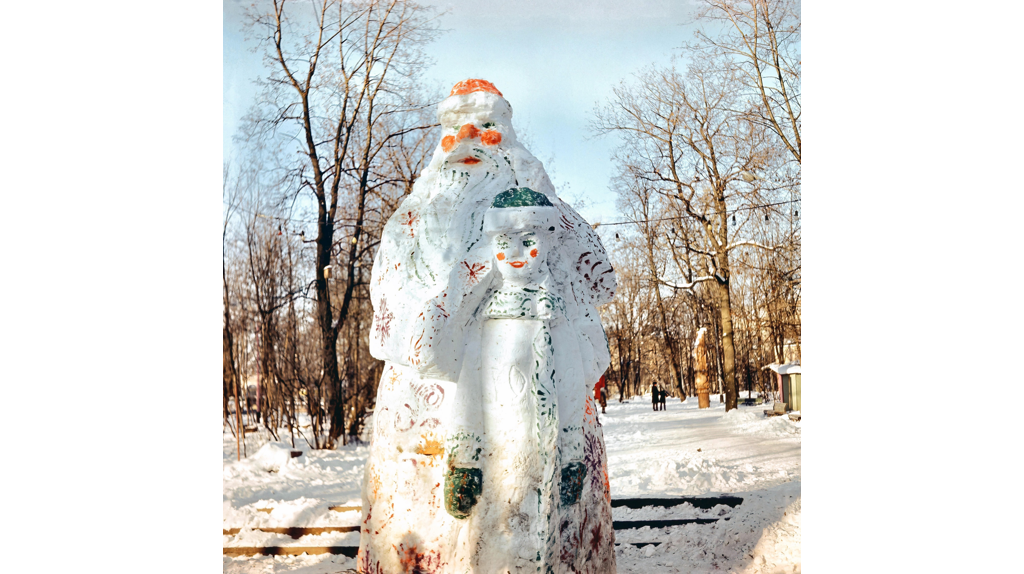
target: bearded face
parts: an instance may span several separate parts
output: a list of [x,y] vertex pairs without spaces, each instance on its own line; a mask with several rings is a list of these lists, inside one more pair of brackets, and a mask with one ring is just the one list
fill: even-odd
[[449,238],[466,245],[477,244],[480,238],[478,228],[455,223],[481,215],[495,195],[517,184],[513,168],[517,142],[511,123],[511,109],[502,98],[493,94],[476,92],[447,98],[440,106],[439,119],[442,129],[441,139],[428,170],[428,179],[431,183],[430,201],[440,212],[447,212],[450,217],[440,223],[445,229],[460,229],[459,235],[450,232]]
[[505,148],[501,144],[512,138],[511,129],[500,117],[487,111],[446,114],[442,121],[442,132],[441,149],[444,154],[444,166],[460,169],[471,168],[478,166],[487,167],[493,165],[500,156],[499,150]]

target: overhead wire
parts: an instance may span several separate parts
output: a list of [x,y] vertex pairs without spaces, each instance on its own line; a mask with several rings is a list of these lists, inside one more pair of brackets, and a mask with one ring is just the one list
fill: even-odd
[[[676,217],[670,217],[655,219],[630,221],[626,221],[607,223],[598,222],[592,225],[596,228],[606,226],[632,224],[660,222],[660,221],[681,220],[688,216],[678,216]],[[786,201],[750,206],[741,207],[726,211],[726,216],[740,211],[757,209],[787,204],[800,202],[801,200]]]

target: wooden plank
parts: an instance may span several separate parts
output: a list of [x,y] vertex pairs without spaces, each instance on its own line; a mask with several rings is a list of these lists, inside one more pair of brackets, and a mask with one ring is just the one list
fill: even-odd
[[272,546],[270,547],[223,547],[223,553],[225,556],[282,555],[288,555],[292,556],[304,554],[311,555],[325,554],[344,555],[354,559],[357,555],[358,547],[354,546],[306,547],[290,546]]
[[621,507],[625,507],[633,509],[637,509],[649,506],[672,507],[684,504],[690,504],[696,508],[705,509],[710,509],[718,505],[723,505],[735,507],[743,502],[743,498],[734,496],[720,496],[716,497],[685,497],[663,498],[646,498],[612,499],[611,504],[612,508]]
[[[354,532],[359,531],[359,526],[346,526],[342,527],[255,527],[250,530],[289,535],[293,538],[298,538],[305,535],[315,535],[334,532]],[[631,521],[613,521],[613,530],[629,529],[646,527],[658,528],[688,524],[705,524],[717,522],[718,518],[693,518],[689,519],[653,520]],[[223,535],[235,535],[241,532],[240,528],[223,529]]]
[[[315,535],[334,532],[355,532],[359,531],[359,526],[331,526],[329,527],[253,527],[251,530],[281,534],[286,534],[294,538],[298,538],[305,535]],[[230,529],[223,529],[223,535],[233,535],[237,534],[242,530],[239,528],[232,528]]]
[[361,506],[342,506],[338,505],[336,506],[329,506],[329,510],[334,511],[340,512],[355,511],[361,511]]
[[[287,547],[276,546],[272,547],[223,547],[223,555],[228,556],[283,555],[300,555],[304,553],[308,555],[319,555],[323,554],[344,555],[351,558],[356,558],[358,551],[358,547],[352,546],[312,547]],[[663,542],[633,542],[627,543],[641,549],[648,545],[658,546]],[[615,543],[619,545],[623,543]]]
[[[719,518],[696,518],[692,519],[656,520],[628,521],[613,521],[613,529],[617,530],[634,529],[646,527],[655,528],[661,528],[689,524],[707,524],[717,522]],[[725,517],[724,520],[729,520],[729,517]]]

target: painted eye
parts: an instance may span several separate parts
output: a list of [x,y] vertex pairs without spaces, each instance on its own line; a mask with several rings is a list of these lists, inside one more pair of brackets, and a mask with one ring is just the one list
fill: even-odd
[[488,123],[484,123],[483,126],[485,128],[489,128],[494,126],[495,124],[491,122],[486,122]]
[[537,243],[533,240],[528,239],[523,241],[523,245],[526,247],[530,247],[536,244]]

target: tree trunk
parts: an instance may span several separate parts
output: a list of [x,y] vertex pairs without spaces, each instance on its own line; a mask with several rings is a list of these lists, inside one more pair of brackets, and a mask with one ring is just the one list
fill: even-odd
[[[330,252],[333,241],[333,222],[327,222],[323,213],[325,206],[321,204],[321,220],[317,243],[316,268],[317,320],[321,337],[321,357],[323,372],[321,376],[321,388],[328,389],[330,393],[329,410],[331,414],[330,436],[325,447],[333,448],[333,440],[344,426],[344,415],[342,405],[342,394],[337,355],[337,331],[333,324],[333,315],[328,283],[323,270],[331,264]],[[335,421],[335,415],[340,419]]]
[[222,267],[222,273],[224,297],[224,303],[223,364],[225,383],[232,387],[235,399],[237,452],[237,459],[240,460],[242,455],[242,444],[244,440],[244,424],[241,417],[242,409],[238,389],[240,381],[234,359],[234,343],[231,328],[230,301],[226,271],[226,267]]
[[[239,397],[238,388],[239,377],[235,368],[233,353],[234,346],[230,326],[230,316],[227,298],[227,284],[225,280],[225,321],[223,339],[223,363],[225,384],[230,386],[235,398],[236,433],[237,445],[237,459],[241,460],[241,442],[244,437],[244,429],[241,417],[242,407]],[[225,389],[225,405],[227,392]]]
[[723,362],[722,367],[724,375],[726,412],[736,408],[738,396],[735,373],[735,351],[733,338],[734,334],[732,320],[730,295],[728,281],[724,282],[715,282],[716,286],[714,290],[717,297],[721,331],[721,341]]

